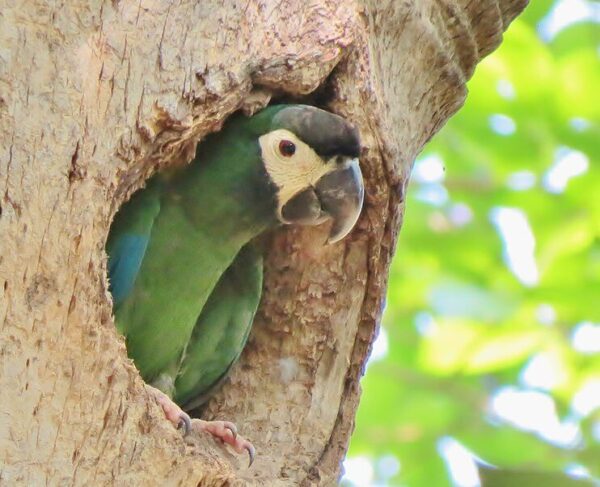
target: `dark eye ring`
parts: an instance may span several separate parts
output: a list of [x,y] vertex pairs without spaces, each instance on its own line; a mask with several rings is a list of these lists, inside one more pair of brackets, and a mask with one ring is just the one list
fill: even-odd
[[296,148],[296,147],[294,143],[288,140],[282,140],[279,144],[279,150],[281,154],[285,157],[290,157],[295,154]]

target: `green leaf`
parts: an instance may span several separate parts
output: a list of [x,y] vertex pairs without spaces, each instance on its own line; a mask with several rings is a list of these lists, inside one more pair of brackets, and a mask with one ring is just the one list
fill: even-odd
[[595,485],[592,481],[585,479],[571,477],[565,474],[557,472],[544,472],[520,470],[507,470],[484,467],[480,465],[479,470],[482,487],[527,487],[531,486],[556,487],[592,487]]
[[512,330],[499,333],[493,333],[488,336],[482,337],[479,342],[473,347],[465,361],[464,369],[466,373],[483,373],[511,366],[522,362],[539,348],[544,339],[544,330],[536,329],[538,330]]
[[[387,300],[383,321],[389,341],[387,357],[368,365],[362,384],[363,391],[350,451],[376,459],[390,452],[402,463],[400,473],[388,484],[421,487],[452,485],[436,446],[440,437],[451,436],[484,460],[516,471],[535,467],[548,472],[560,471],[572,463],[584,466],[592,475],[600,476],[599,411],[579,421],[582,441],[576,448],[564,448],[531,433],[489,419],[490,397],[502,386],[525,387],[522,374],[532,357],[544,356],[554,364],[545,372],[553,375],[550,393],[562,419],[574,420],[572,402],[586,381],[600,379],[600,354],[582,354],[572,348],[571,334],[580,321],[600,322],[599,290],[600,284],[600,118],[598,52],[599,24],[577,23],[566,28],[547,44],[537,33],[538,22],[547,15],[554,1],[534,0],[506,32],[502,46],[479,65],[469,85],[469,95],[464,106],[426,147],[423,157],[434,154],[445,164],[443,179],[436,184],[439,191],[447,191],[447,201],[434,205],[422,199],[426,184],[413,181],[409,188],[404,222],[390,273]],[[534,253],[541,280],[536,286],[524,286],[507,267],[502,239],[490,220],[490,211],[497,206],[518,208],[526,214],[536,241]],[[563,193],[547,192],[544,179],[564,146],[584,153],[589,162],[587,171],[569,180]],[[515,133],[502,135],[493,130],[490,116],[505,115],[514,123]],[[519,485],[551,485],[554,475],[566,481],[574,480],[562,474],[533,474]],[[520,190],[514,188],[524,170],[526,183]]]

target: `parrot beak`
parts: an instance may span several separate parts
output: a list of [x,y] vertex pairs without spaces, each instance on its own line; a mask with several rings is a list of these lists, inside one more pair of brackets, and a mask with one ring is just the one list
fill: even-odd
[[318,197],[323,212],[330,217],[333,221],[328,240],[329,244],[335,243],[341,240],[351,231],[358,219],[361,211],[364,198],[364,185],[358,159],[345,158],[338,167],[320,178],[315,185],[315,192]]
[[358,159],[346,157],[337,156],[334,169],[324,175],[312,185],[296,194],[281,207],[280,220],[286,224],[317,225],[331,219],[332,225],[328,239],[329,244],[337,242],[342,239],[351,231],[359,217],[364,199],[364,187]]

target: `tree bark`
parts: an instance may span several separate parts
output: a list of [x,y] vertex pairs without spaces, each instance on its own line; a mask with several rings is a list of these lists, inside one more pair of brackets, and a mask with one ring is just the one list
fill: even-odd
[[[3,0],[0,13],[0,391],[0,485],[166,485],[215,486],[254,482],[269,485],[332,485],[338,480],[360,394],[359,380],[381,315],[388,269],[402,218],[404,196],[411,163],[425,143],[465,101],[466,83],[478,61],[498,46],[509,22],[523,9],[527,0],[372,0],[176,2],[146,0],[48,2]],[[337,245],[324,246],[327,228],[285,228],[270,235],[264,297],[249,344],[225,386],[209,404],[206,416],[233,419],[257,447],[258,457],[251,469],[207,438],[182,439],[147,393],[114,327],[107,285],[104,244],[114,211],[155,171],[166,165],[188,162],[197,141],[216,129],[237,109],[253,111],[271,100],[315,102],[352,120],[359,127],[364,145],[361,161],[367,188],[364,212],[353,235]]]

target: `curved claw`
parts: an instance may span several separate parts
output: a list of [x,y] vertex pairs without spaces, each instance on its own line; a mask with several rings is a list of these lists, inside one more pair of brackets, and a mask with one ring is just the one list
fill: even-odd
[[192,428],[191,418],[190,417],[187,413],[183,412],[182,412],[179,417],[179,422],[177,428],[177,429],[181,429],[183,432],[183,437],[186,437],[190,432]]
[[148,391],[156,400],[163,410],[165,416],[177,429],[181,429],[184,437],[188,435],[192,428],[192,422],[190,416],[186,413],[176,404],[162,391],[150,385],[145,385]]
[[227,421],[222,422],[224,423],[223,426],[232,433],[233,439],[236,439],[238,433],[236,425],[234,423]]
[[239,455],[245,451],[249,454],[249,462],[248,466],[250,467],[254,461],[256,456],[256,451],[253,445],[246,439],[238,435],[237,427],[234,423],[227,421],[207,421],[198,419],[194,419],[192,424],[197,430],[211,434],[216,439],[231,446]]
[[253,463],[256,455],[256,451],[253,445],[251,444],[249,444],[244,446],[244,447],[247,451],[249,456],[249,460],[248,469]]

